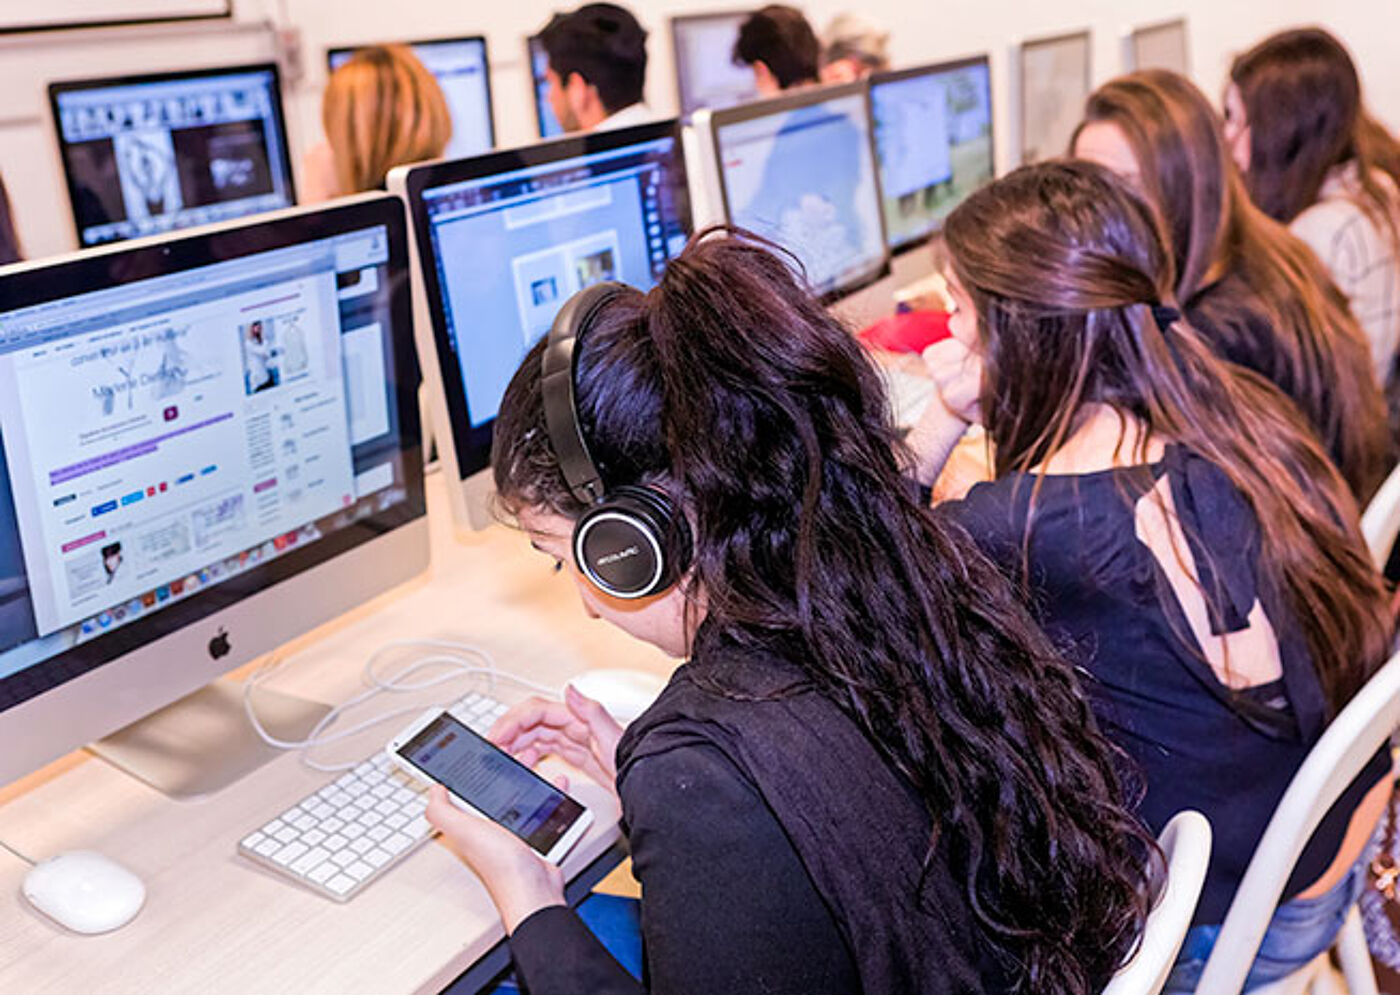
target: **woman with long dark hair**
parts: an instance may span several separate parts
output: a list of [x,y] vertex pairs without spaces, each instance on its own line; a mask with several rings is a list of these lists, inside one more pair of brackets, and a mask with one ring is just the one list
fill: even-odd
[[[963,534],[921,505],[907,479],[882,381],[862,349],[796,280],[786,261],[737,232],[698,237],[647,294],[623,287],[592,308],[573,341],[577,423],[603,487],[670,518],[663,547],[676,551],[675,581],[641,600],[619,600],[577,571],[575,526],[590,510],[561,470],[561,432],[542,384],[543,345],[531,350],[507,390],[495,428],[493,463],[499,496],[538,548],[574,573],[587,610],[687,661],[626,735],[594,704],[571,692],[564,704],[528,703],[503,719],[494,735],[528,762],[555,751],[616,785],[642,891],[642,922],[651,988],[667,992],[1097,992],[1134,946],[1145,915],[1155,848],[1123,806],[1110,747],[1098,733],[1074,673],[1039,632],[1007,582]],[[455,812],[439,792],[429,812],[484,881],[503,914],[520,974],[533,993],[637,990],[564,908],[558,874],[497,826]]]
[[1114,79],[1092,94],[1072,145],[1073,155],[1103,164],[1125,178],[1155,208],[1172,254],[1175,273],[1173,293],[1191,324],[1224,358],[1264,375],[1294,401],[1317,432],[1358,498],[1368,499],[1385,475],[1390,449],[1385,404],[1364,335],[1341,294],[1305,244],[1254,206],[1226,147],[1219,120],[1206,98],[1187,78],[1164,70],[1145,70]]
[[1269,216],[1286,225],[1316,252],[1346,296],[1369,340],[1376,373],[1383,383],[1391,374],[1400,340],[1400,144],[1365,108],[1357,69],[1342,42],[1318,27],[1281,32],[1267,38],[1234,61],[1225,97],[1226,133],[1255,203]]
[[[1155,831],[1183,808],[1204,812],[1214,828],[1211,868],[1170,991],[1192,991],[1219,926],[1267,822],[1298,766],[1334,716],[1385,657],[1389,644],[1384,593],[1358,532],[1356,502],[1293,405],[1262,376],[1224,364],[1175,310],[1175,275],[1150,207],[1112,173],[1088,162],[1059,162],[1022,169],[970,196],[946,221],[955,337],[929,354],[943,397],[918,426],[919,476],[927,483],[970,420],[981,420],[994,451],[994,479],[943,507],[1022,588],[1046,629],[1091,676],[1090,693],[1102,729],[1138,762],[1147,783],[1140,814]],[[1251,988],[1302,965],[1328,946],[1365,877],[1358,858],[1384,801],[1388,755],[1382,750],[1324,820],[1299,861],[1249,982]]]

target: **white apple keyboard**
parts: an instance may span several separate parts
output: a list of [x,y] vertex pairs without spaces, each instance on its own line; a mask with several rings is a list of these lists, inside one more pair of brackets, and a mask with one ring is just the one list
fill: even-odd
[[[347,901],[427,840],[433,832],[424,816],[428,789],[396,768],[381,749],[360,764],[259,827],[238,843],[239,854],[335,901]],[[507,706],[487,696],[472,692],[450,707],[450,711],[472,729],[484,736]]]

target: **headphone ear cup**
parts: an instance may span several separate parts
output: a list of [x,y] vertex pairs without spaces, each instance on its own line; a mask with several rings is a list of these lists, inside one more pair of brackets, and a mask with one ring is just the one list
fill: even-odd
[[591,583],[613,597],[635,599],[659,594],[675,584],[689,566],[692,549],[688,523],[667,495],[649,488],[624,486],[609,492],[577,520],[573,536],[574,560]]

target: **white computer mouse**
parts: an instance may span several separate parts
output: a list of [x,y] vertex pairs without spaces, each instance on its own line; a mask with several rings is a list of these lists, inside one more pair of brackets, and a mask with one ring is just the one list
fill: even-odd
[[38,863],[26,874],[21,891],[32,906],[67,929],[84,934],[106,933],[123,926],[135,916],[145,902],[146,890],[141,879],[121,865],[96,852],[81,850],[64,853]]
[[667,683],[666,678],[645,671],[616,668],[605,668],[585,671],[572,678],[569,683],[582,694],[599,702],[619,723],[626,725],[635,719],[653,703]]

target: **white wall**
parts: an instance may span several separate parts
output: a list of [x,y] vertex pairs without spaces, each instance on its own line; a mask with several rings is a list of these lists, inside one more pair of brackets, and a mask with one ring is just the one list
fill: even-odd
[[[553,11],[571,0],[388,0],[235,0],[235,24],[73,31],[0,38],[0,172],[10,190],[26,250],[32,257],[67,250],[75,245],[44,89],[48,80],[266,60],[278,51],[276,28],[292,28],[307,72],[284,93],[294,156],[319,139],[319,92],[324,80],[324,50],[335,45],[475,33],[487,35],[499,140],[507,146],[532,141],[535,127],[523,37],[541,26]],[[1188,17],[1194,77],[1212,98],[1219,93],[1231,56],[1264,35],[1287,25],[1319,22],[1337,32],[1354,51],[1373,107],[1393,126],[1400,126],[1400,60],[1393,55],[1400,36],[1400,4],[1393,0],[1337,0],[1321,15],[1312,0],[893,0],[811,0],[803,6],[818,29],[835,12],[855,6],[892,26],[895,62],[912,64],[984,51],[992,53],[999,154],[1004,160],[1010,146],[1009,51],[1015,40],[1087,27],[1094,31],[1094,79],[1102,82],[1119,72],[1120,36],[1132,26],[1184,15]],[[649,102],[662,111],[676,107],[666,18],[674,13],[742,8],[745,0],[648,0],[632,5],[651,32]]]

